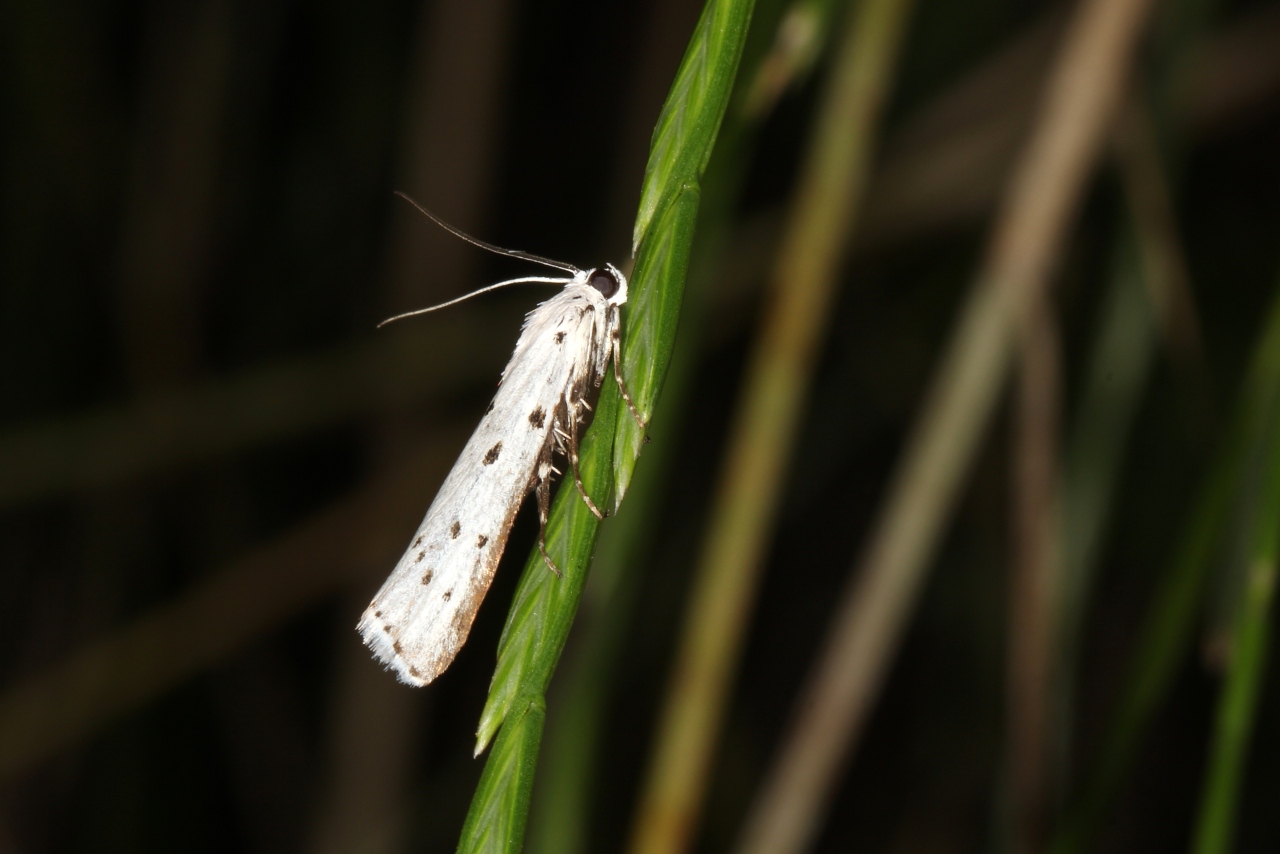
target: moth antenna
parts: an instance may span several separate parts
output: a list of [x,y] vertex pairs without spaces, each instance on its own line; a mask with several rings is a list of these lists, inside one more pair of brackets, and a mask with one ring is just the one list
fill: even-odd
[[572,278],[530,276],[506,280],[479,289],[440,304],[400,314],[386,319],[377,324],[378,329],[392,322],[442,309],[456,304],[481,294],[514,284],[527,283],[568,284]]
[[457,237],[475,246],[497,254],[520,259],[576,274],[580,272],[578,268],[570,264],[550,259],[520,250],[511,250],[491,244],[473,237],[442,220],[404,192],[395,190],[395,194],[411,204],[419,211],[445,230]]

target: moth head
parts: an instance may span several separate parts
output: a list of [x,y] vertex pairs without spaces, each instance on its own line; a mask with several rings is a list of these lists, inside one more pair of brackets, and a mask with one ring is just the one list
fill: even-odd
[[609,304],[616,305],[626,304],[627,298],[627,281],[624,275],[615,267],[607,263],[605,267],[592,269],[586,272],[587,284],[597,290]]

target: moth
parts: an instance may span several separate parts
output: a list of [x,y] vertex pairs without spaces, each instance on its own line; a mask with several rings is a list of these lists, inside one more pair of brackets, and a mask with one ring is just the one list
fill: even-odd
[[569,275],[560,277],[527,276],[500,282],[443,304],[390,318],[386,323],[448,306],[477,294],[520,282],[560,283],[564,289],[527,314],[513,354],[502,374],[498,392],[433,501],[408,548],[361,617],[357,628],[374,655],[404,683],[422,687],[447,669],[466,640],[480,604],[491,583],[518,510],[529,491],[536,491],[540,525],[538,546],[550,571],[560,574],[545,548],[545,529],[549,512],[554,453],[567,459],[579,494],[594,515],[604,518],[581,484],[578,454],[579,428],[590,408],[586,396],[601,384],[610,361],[623,398],[640,425],[644,426],[620,374],[621,308],[627,301],[627,278],[613,265],[586,270],[521,251],[503,249],[471,237],[445,223],[408,197],[399,194],[444,229],[479,248],[554,268]]

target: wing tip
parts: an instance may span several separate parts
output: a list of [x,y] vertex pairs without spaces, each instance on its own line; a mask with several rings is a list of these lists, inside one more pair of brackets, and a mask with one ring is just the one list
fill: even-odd
[[381,620],[377,619],[371,605],[362,616],[356,628],[366,646],[371,650],[375,658],[387,669],[393,671],[400,682],[413,687],[422,687],[430,683],[436,674],[426,674],[410,663],[397,649],[398,645]]

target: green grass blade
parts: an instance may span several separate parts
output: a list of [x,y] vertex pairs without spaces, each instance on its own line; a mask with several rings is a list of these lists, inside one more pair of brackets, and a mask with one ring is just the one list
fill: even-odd
[[1260,440],[1280,388],[1280,298],[1276,299],[1270,312],[1228,436],[1218,460],[1211,471],[1174,556],[1173,563],[1158,592],[1145,623],[1129,671],[1124,690],[1088,781],[1049,849],[1057,854],[1070,854],[1091,849],[1095,834],[1129,769],[1149,723],[1170,688],[1177,669],[1191,645],[1197,617],[1201,613],[1202,595],[1215,551],[1239,487],[1243,465]]
[[[646,175],[637,241],[639,249],[624,326],[623,374],[638,410],[650,417],[671,354],[699,200],[699,180],[709,158],[732,86],[752,8],[752,0],[712,0],[704,11],[660,118]],[[513,711],[529,704],[542,708],[544,694],[556,666],[578,606],[600,524],[573,488],[559,489],[546,530],[546,549],[564,575],[551,574],[536,551],[528,559],[499,645],[498,662],[477,733],[477,755],[498,734],[503,749],[491,755],[473,802],[459,851],[517,850],[523,841],[523,811],[519,822],[504,821],[500,830],[486,831],[477,824],[487,816],[501,817],[525,781],[509,756],[536,758],[537,746],[523,716],[510,730],[503,725]],[[605,379],[594,419],[580,446],[580,466],[584,487],[598,506],[606,506],[614,485],[614,435],[617,430],[626,444],[623,490],[643,440],[611,377]]]
[[[644,451],[645,463],[630,482],[616,485],[616,491],[627,490],[627,511],[602,529],[578,620],[578,646],[572,661],[562,663],[553,695],[548,698],[551,717],[544,748],[543,771],[535,791],[527,849],[538,854],[579,854],[587,850],[597,777],[605,768],[596,758],[606,719],[606,707],[616,684],[616,665],[631,625],[646,543],[653,541],[659,508],[664,499],[681,431],[695,367],[701,354],[701,329],[712,286],[721,268],[731,225],[745,176],[755,131],[779,97],[808,71],[824,45],[834,0],[798,0],[786,7],[786,16],[800,15],[811,28],[804,54],[797,61],[795,40],[778,32],[785,5],[777,0],[757,1],[733,97],[703,181],[697,228],[698,238],[690,259],[680,321],[681,335],[662,386],[662,422]],[[634,459],[624,438],[614,442],[615,464],[620,468]],[[625,414],[618,427],[626,430]]]
[[[560,578],[549,572],[536,549],[528,560],[499,645],[498,662],[477,733],[476,754],[484,749],[510,708],[527,696],[542,696],[550,680],[574,619],[600,524],[573,489],[559,489],[547,525],[546,548],[564,575]],[[654,243],[659,252],[641,258],[648,265],[637,264],[637,316],[650,322],[633,324],[640,332],[629,337],[631,359],[637,366],[631,393],[638,406],[652,408],[672,347],[698,201],[696,189],[682,193],[668,210]],[[607,506],[612,483],[613,429],[634,443],[636,451],[625,457],[629,474],[643,437],[611,378],[606,378],[596,409],[595,421],[582,442],[580,467],[584,486],[598,506]],[[639,368],[642,355],[663,363]]]
[[[1261,501],[1247,502],[1250,553],[1246,556],[1245,585],[1237,605],[1230,645],[1230,663],[1220,697],[1192,851],[1196,854],[1223,854],[1232,850],[1240,786],[1247,761],[1247,750],[1257,709],[1270,635],[1270,614],[1276,580],[1277,545],[1280,540],[1280,311],[1278,307],[1263,344],[1258,365],[1254,372],[1253,421],[1258,431],[1245,459],[1261,461],[1262,476],[1257,486]],[[1239,494],[1250,486],[1252,464],[1239,471]]]
[[[1269,618],[1276,580],[1276,541],[1280,518],[1280,453],[1272,454],[1265,514],[1260,521],[1258,542],[1249,571],[1248,584],[1233,640],[1232,662],[1219,701],[1207,776],[1192,850],[1198,854],[1223,854],[1232,850],[1240,785],[1248,757],[1247,751],[1260,697],[1260,690],[1270,635]],[[1271,441],[1280,450],[1279,431]]]
[[657,216],[686,184],[697,185],[708,163],[730,97],[753,7],[753,0],[711,0],[704,8],[655,127],[641,192],[639,209],[633,232],[633,252],[638,252]]
[[[642,245],[632,282],[636,294],[627,318],[644,318],[645,322],[626,327],[622,357],[623,375],[636,408],[646,423],[650,420],[671,356],[700,200],[700,192],[696,185],[686,185],[667,209],[653,238]],[[617,421],[613,449],[614,487],[614,510],[620,505],[629,485],[645,439],[644,431],[628,410]]]
[[[630,284],[631,294],[623,331],[623,374],[636,407],[647,420],[651,415],[673,346],[699,198],[698,181],[712,148],[719,123],[733,84],[732,74],[714,74],[697,86],[701,105],[671,106],[690,86],[688,78],[703,66],[691,56],[715,57],[714,67],[736,70],[752,5],[750,0],[713,0],[702,17],[662,116],[683,116],[697,126],[684,135],[660,128],[657,135],[666,141],[660,150],[681,165],[691,161],[697,167],[676,184],[665,184],[663,213],[640,250]],[[483,750],[517,697],[544,693],[553,672],[578,603],[599,523],[573,490],[560,489],[546,530],[548,551],[566,575],[562,580],[549,575],[536,552],[528,562],[500,644],[498,665],[477,733],[477,752]],[[623,491],[644,439],[628,410],[618,417],[615,384],[606,378],[594,421],[583,441],[580,456],[584,484],[599,506],[609,506],[608,493],[616,475],[611,462],[621,462]],[[627,450],[619,459],[612,453],[615,429]],[[655,171],[652,154],[646,182],[658,173],[670,175],[670,169]],[[555,594],[543,591],[564,588]]]
[[534,698],[521,715],[514,715],[495,742],[493,751],[486,765],[462,830],[458,851],[473,854],[515,854],[521,850],[530,797],[545,716],[545,706],[540,698]]

